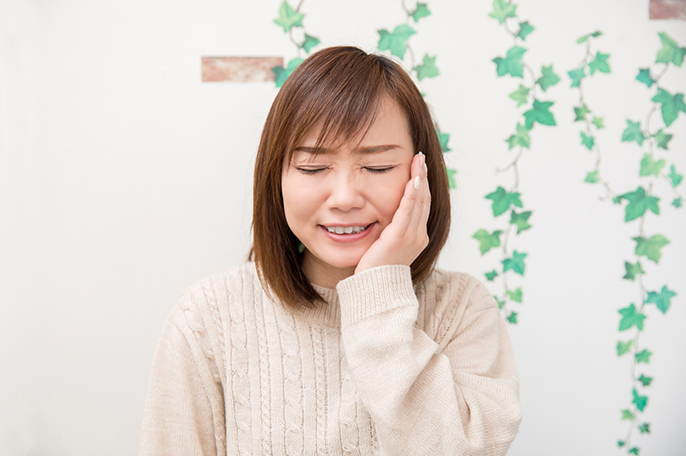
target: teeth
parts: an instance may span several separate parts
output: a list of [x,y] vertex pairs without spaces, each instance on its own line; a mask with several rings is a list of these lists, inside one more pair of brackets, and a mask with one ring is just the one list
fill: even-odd
[[369,227],[367,226],[350,226],[346,227],[337,226],[333,227],[325,227],[329,232],[337,234],[356,234],[365,230]]

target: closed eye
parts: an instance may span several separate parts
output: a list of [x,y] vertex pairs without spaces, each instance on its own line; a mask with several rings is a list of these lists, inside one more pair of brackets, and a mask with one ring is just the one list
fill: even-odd
[[305,174],[309,175],[313,175],[319,172],[323,171],[327,169],[326,167],[316,168],[309,168],[297,167],[296,169],[302,173]]
[[392,166],[388,167],[383,167],[379,168],[365,167],[365,169],[369,172],[373,174],[380,174],[385,173],[391,171],[394,167],[395,166]]

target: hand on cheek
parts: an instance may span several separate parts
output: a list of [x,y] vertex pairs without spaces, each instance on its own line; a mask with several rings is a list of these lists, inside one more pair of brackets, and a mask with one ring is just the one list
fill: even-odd
[[427,178],[424,154],[418,154],[413,157],[411,168],[411,178],[405,187],[403,196],[390,224],[383,231],[377,241],[373,243],[360,260],[354,273],[358,273],[370,268],[383,265],[410,265],[428,245],[427,223],[430,207],[431,198]]

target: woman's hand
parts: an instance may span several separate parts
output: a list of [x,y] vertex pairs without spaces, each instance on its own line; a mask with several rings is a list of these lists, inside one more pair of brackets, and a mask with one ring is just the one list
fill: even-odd
[[428,245],[427,223],[430,207],[431,197],[427,179],[427,172],[425,162],[425,155],[421,153],[414,156],[411,166],[411,178],[407,185],[399,206],[390,223],[362,257],[355,270],[358,273],[370,268],[383,265],[410,265]]

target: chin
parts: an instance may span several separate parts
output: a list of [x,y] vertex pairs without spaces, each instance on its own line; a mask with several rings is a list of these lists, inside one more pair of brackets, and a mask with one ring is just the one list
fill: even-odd
[[325,263],[332,267],[340,269],[344,269],[355,268],[359,263],[362,257],[363,253],[341,252],[333,252],[329,254],[321,257],[320,256],[320,260]]

